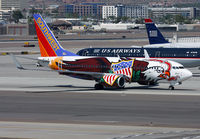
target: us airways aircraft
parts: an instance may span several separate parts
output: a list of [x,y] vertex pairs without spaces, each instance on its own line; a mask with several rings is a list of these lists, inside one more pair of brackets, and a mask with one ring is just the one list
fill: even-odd
[[[149,59],[147,52],[146,55],[146,59],[141,60],[116,57],[93,57],[79,56],[75,54],[63,49],[50,30],[45,22],[39,14],[35,14],[34,19],[41,55],[38,59],[39,65],[43,66],[47,66],[52,70],[50,71],[55,71],[62,75],[65,75],[81,79],[92,80],[96,81],[95,89],[102,89],[107,87],[112,88],[124,88],[126,83],[137,82],[144,85],[155,85],[161,82],[166,82],[170,84],[169,88],[173,90],[175,85],[181,84],[184,81],[192,77],[192,73],[188,70],[184,68],[181,64],[171,61],[162,60],[156,59]],[[19,63],[17,59],[13,56],[13,60],[14,60],[18,69],[24,70],[35,70],[26,68],[25,68]],[[35,69],[36,71],[40,69]]]
[[182,64],[187,68],[196,67],[200,66],[200,43],[170,43],[166,40],[158,29],[152,21],[151,19],[145,19],[145,23],[149,41],[150,45],[145,45],[141,47],[140,46],[136,46],[127,48],[86,48],[81,50],[76,54],[83,56],[115,56],[119,55],[121,57],[132,57],[143,58],[144,56],[144,50],[147,50],[151,58],[158,58],[172,60]]
[[98,48],[87,48],[83,49],[78,52],[77,51],[77,55],[86,56],[115,56],[126,57],[143,58],[144,56],[144,50],[147,50],[151,58],[157,58],[171,60],[182,64],[187,68],[196,67],[200,66],[200,43],[170,43],[166,40],[158,29],[152,21],[151,19],[145,19],[145,23],[149,41],[150,45],[139,46],[135,46],[127,48]]
[[197,67],[200,66],[200,48],[180,48],[160,47],[155,47],[151,46],[145,47],[139,47],[133,46],[135,47],[123,48],[112,48],[114,47],[106,48],[86,48],[82,49],[76,53],[77,55],[84,56],[104,56],[104,57],[108,56],[112,57],[116,56],[134,58],[144,58],[144,50],[148,50],[147,51],[150,57],[151,58],[155,59],[155,58],[167,60],[171,60],[179,63],[183,65],[187,68]]

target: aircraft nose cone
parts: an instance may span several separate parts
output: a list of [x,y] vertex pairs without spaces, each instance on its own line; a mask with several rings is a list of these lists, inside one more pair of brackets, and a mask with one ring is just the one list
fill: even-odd
[[186,80],[192,77],[192,72],[186,69],[185,70],[183,76],[183,80]]

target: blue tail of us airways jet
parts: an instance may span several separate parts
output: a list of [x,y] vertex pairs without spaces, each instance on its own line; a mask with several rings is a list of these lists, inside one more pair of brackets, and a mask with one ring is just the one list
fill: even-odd
[[145,19],[145,23],[148,36],[149,40],[149,43],[152,44],[158,44],[165,43],[169,43],[163,36],[161,33],[152,21],[151,19]]
[[34,21],[37,34],[38,40],[39,45],[42,58],[43,57],[48,57],[65,56],[77,56],[77,55],[68,51],[64,50],[62,46],[59,43],[51,31],[46,23],[43,19],[40,14],[34,14]]

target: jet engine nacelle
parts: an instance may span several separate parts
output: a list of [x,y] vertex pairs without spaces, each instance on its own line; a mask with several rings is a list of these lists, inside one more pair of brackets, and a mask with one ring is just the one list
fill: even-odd
[[116,81],[117,87],[122,88],[125,86],[125,78],[123,77],[119,77]]
[[120,88],[124,88],[125,84],[125,78],[123,76],[119,76],[112,85],[105,82],[101,82],[100,84],[101,84],[105,87],[109,88],[113,87]]

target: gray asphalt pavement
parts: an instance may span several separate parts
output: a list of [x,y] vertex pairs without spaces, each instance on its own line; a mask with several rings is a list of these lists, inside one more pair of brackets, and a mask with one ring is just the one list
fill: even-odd
[[24,121],[28,122],[32,121],[37,122],[45,122],[68,123],[88,123],[109,124],[126,125],[149,126],[174,127],[195,128],[200,128],[200,110],[199,108],[200,104],[199,100],[200,96],[184,96],[168,95],[170,96],[162,95],[136,95],[128,94],[124,95],[120,94],[112,94],[88,93],[66,92],[28,92],[0,91],[0,117],[1,121]]

